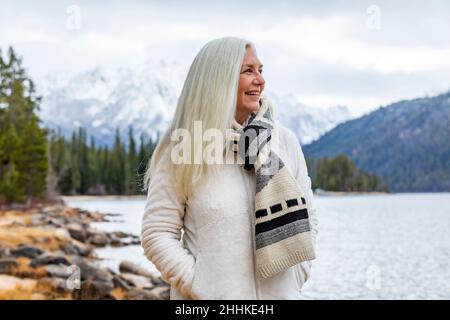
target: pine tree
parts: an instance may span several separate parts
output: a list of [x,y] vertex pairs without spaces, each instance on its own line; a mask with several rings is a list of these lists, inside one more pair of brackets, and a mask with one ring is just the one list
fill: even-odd
[[6,202],[17,202],[42,197],[46,187],[46,179],[48,164],[48,158],[46,131],[39,126],[39,120],[36,114],[41,98],[36,95],[33,81],[27,75],[22,65],[22,59],[16,55],[11,46],[7,53],[7,57],[5,60],[0,50],[0,138],[0,193]]
[[32,117],[31,120],[24,129],[16,161],[19,174],[18,178],[20,185],[24,187],[27,198],[28,199],[35,197],[42,197],[46,188],[46,177],[48,168],[47,151],[47,143],[46,132],[41,129],[38,125],[38,121],[36,117]]
[[129,184],[128,189],[130,194],[134,194],[138,193],[138,185],[137,166],[137,162],[136,145],[133,134],[133,130],[132,126],[130,126],[129,131],[129,143],[128,152],[129,174]]

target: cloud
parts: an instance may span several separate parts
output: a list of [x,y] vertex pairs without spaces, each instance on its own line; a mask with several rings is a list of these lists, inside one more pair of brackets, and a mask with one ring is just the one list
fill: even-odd
[[76,30],[67,29],[68,7],[73,2],[6,2],[0,15],[0,37],[2,45],[11,44],[18,49],[33,76],[39,77],[47,73],[80,71],[100,65],[108,67],[139,65],[150,59],[164,59],[177,61],[187,68],[200,48],[209,40],[228,35],[244,37],[254,41],[265,67],[266,79],[272,90],[280,94],[292,93],[301,97],[306,104],[321,106],[341,104],[348,105],[357,113],[397,100],[421,95],[427,92],[448,88],[450,81],[450,3],[443,1],[428,1],[426,5],[418,1],[377,1],[380,13],[379,29],[367,28],[369,2],[341,1],[306,2],[290,1],[227,1],[198,1],[190,2],[137,1],[125,4],[119,1],[105,2],[76,1],[81,12],[80,28]]

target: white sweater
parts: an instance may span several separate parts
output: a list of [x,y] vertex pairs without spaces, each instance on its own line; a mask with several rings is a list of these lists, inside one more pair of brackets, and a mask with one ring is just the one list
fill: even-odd
[[[188,196],[182,194],[179,186],[171,184],[167,168],[163,165],[157,170],[150,183],[142,226],[141,241],[146,256],[162,274],[163,279],[171,285],[170,299],[301,299],[300,294],[303,285],[310,275],[311,262],[307,261],[281,272],[270,278],[260,279],[255,274],[254,225],[255,173],[244,169],[236,164],[225,164],[220,167],[220,175],[209,180],[200,188]],[[313,194],[303,153],[296,137],[289,129],[276,124],[272,134],[272,148],[280,157],[296,178],[306,198],[310,220],[311,231],[314,246],[316,242],[318,224],[316,210],[313,205]]]

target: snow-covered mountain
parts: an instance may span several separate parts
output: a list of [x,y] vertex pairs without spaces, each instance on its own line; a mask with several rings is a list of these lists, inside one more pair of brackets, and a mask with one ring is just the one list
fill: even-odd
[[338,124],[346,121],[352,118],[350,111],[346,106],[337,106],[325,108],[318,108],[307,106],[301,103],[301,99],[297,98],[293,95],[281,96],[276,96],[268,91],[266,94],[273,104],[274,108],[275,118],[281,123],[292,130],[296,135],[302,145],[305,145],[317,139],[325,133],[333,128]]
[[[147,136],[155,138],[167,128],[175,110],[177,99],[180,93],[187,71],[176,63],[168,63],[164,61],[156,63],[148,63],[139,69],[120,68],[116,69],[105,69],[100,67],[77,74],[55,74],[40,80],[37,87],[38,91],[43,97],[39,114],[45,125],[55,130],[59,127],[64,135],[68,137],[80,126],[86,127],[89,136],[94,136],[97,144],[112,145],[116,128],[118,127],[123,138],[127,137],[129,125],[133,126],[136,140],[142,132]],[[314,140],[335,126],[351,117],[349,110],[341,106],[325,109],[314,108],[305,106],[292,96],[279,96],[266,92],[276,108],[275,115],[280,122],[294,131],[302,144],[306,144]]]

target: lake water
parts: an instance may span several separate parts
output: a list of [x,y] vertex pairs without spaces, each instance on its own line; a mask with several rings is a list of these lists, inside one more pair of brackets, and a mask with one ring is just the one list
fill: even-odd
[[[315,204],[318,210],[319,224],[319,234],[317,240],[317,258],[313,264],[312,275],[303,288],[304,299],[450,299],[450,193],[417,193],[409,194],[332,196],[315,196]],[[139,235],[145,202],[145,198],[139,199],[123,199],[119,200],[98,198],[91,200],[72,200],[68,197],[68,204],[80,208],[108,213],[123,213],[122,217],[112,219],[123,219],[123,222],[95,223],[95,227],[108,231],[121,230]],[[130,246],[122,248],[105,248],[96,251],[105,259],[104,264],[116,270],[121,260],[130,260],[158,274],[157,270],[144,256],[141,246]]]

